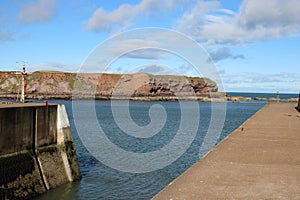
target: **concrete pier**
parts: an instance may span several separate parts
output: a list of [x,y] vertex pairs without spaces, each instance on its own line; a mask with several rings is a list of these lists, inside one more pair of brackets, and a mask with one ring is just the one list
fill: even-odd
[[0,199],[28,199],[43,193],[50,189],[54,188],[63,184],[77,180],[81,177],[68,118],[66,112],[64,105],[25,104],[16,104],[0,104]]
[[187,199],[300,199],[300,114],[295,108],[296,104],[271,104],[265,106],[212,150],[201,160],[170,184],[153,198],[156,200],[162,199],[166,200]]

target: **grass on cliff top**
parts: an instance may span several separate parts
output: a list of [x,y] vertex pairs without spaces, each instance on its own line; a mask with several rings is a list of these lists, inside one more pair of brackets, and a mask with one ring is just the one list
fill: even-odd
[[[49,70],[39,70],[32,73],[58,73],[75,74],[99,74],[112,76],[119,77],[125,75],[134,75],[132,74],[120,74],[114,73],[116,74],[110,73],[79,73],[65,72],[61,71]],[[182,77],[186,78],[190,80],[195,79],[207,79],[209,78],[197,77],[191,77],[183,75],[159,75],[148,73],[142,72],[137,73],[135,74],[146,74],[150,76],[156,77],[160,77],[175,78]]]

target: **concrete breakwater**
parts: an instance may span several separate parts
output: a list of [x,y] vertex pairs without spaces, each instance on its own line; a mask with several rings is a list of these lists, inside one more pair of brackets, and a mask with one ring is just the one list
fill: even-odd
[[41,104],[1,104],[0,107],[0,199],[28,199],[43,193],[48,190],[69,182],[79,180],[81,177],[68,118],[64,105],[49,105],[45,106]]
[[171,183],[153,198],[153,200],[178,199],[279,199],[300,199],[300,167],[299,163],[300,145],[300,114],[296,111],[294,103],[270,103],[265,106],[215,147],[203,158]]

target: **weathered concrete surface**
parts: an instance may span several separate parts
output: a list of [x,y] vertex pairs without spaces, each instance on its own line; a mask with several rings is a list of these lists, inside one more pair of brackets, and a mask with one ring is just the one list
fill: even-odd
[[9,104],[0,106],[0,155],[5,155],[10,153],[14,153],[30,149],[34,146],[36,147],[40,147],[56,143],[57,129],[57,105],[44,106],[41,104],[21,104]]
[[31,198],[63,184],[69,182],[77,180],[81,178],[69,122],[64,105],[51,105],[45,106],[42,104],[8,104],[6,105],[0,105],[0,199],[26,199]]
[[295,108],[295,104],[270,104],[263,108],[212,150],[207,156],[193,166],[153,198],[154,200],[163,199],[235,199],[300,199],[300,114]]
[[14,112],[11,111],[11,109],[6,107],[0,109],[0,156],[8,154],[22,151],[32,147],[33,145],[32,134],[34,130],[33,118],[34,114],[34,109],[27,107],[18,107],[14,108]]

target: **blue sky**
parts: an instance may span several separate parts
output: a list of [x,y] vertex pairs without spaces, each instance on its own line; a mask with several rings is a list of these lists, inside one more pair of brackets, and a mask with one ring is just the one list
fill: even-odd
[[[275,92],[298,93],[300,89],[300,0],[288,0],[284,1],[276,0],[219,0],[214,1],[194,0],[134,0],[130,1],[80,0],[0,0],[0,70],[16,70],[16,62],[19,69],[23,61],[28,62],[28,71],[45,70],[56,70],[74,72],[78,72],[97,46],[105,49],[102,44],[114,35],[130,30],[148,27],[158,27],[176,31],[195,41],[208,52],[221,78],[225,91],[266,92]],[[121,73],[126,73],[139,70],[142,66],[152,73],[169,73],[174,72],[191,76],[198,75],[187,62],[175,55],[157,50],[141,50],[118,58],[106,72]],[[133,47],[137,49],[149,45],[155,45],[156,41],[152,38],[144,36],[138,40],[133,38],[119,43],[112,49],[106,49],[108,57],[117,55],[122,48]],[[94,72],[100,72],[108,63],[106,57],[100,57]],[[160,70],[172,68],[172,70]]]

